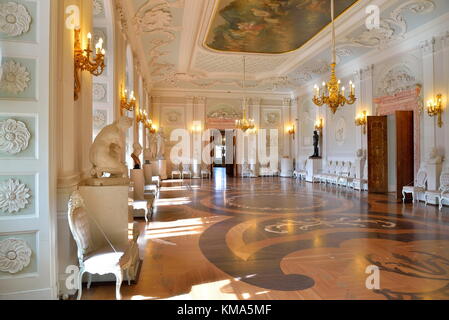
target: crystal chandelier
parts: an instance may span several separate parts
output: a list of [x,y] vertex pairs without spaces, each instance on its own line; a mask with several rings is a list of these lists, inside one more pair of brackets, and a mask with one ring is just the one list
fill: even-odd
[[246,58],[244,55],[243,60],[243,89],[244,93],[243,104],[243,115],[242,119],[236,120],[235,126],[237,130],[238,128],[244,132],[246,132],[247,130],[251,130],[255,128],[255,124],[253,119],[247,119],[247,107],[246,88],[245,84],[246,80]]
[[332,62],[330,66],[331,68],[331,74],[330,81],[326,84],[324,81],[321,88],[317,85],[314,86],[314,95],[313,100],[314,104],[320,107],[325,104],[329,106],[334,115],[338,108],[343,106],[346,104],[352,105],[356,102],[355,91],[355,86],[350,80],[349,85],[349,96],[347,99],[345,96],[345,88],[343,87],[340,89],[341,82],[337,78],[335,70],[337,65],[336,60],[336,39],[335,34],[334,11],[334,0],[331,0],[332,29]]

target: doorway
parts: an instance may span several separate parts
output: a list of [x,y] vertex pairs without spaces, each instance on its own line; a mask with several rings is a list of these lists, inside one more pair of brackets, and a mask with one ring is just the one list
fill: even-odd
[[415,157],[414,142],[414,111],[395,111],[394,113],[383,116],[374,116],[368,117],[368,180],[370,193],[385,193],[392,192],[396,193],[396,197],[400,199],[402,195],[402,188],[414,182],[414,161]]
[[226,129],[228,130],[220,130],[221,139],[222,140],[218,141],[214,138],[213,159],[213,168],[223,168],[226,175],[231,177],[234,176],[235,170],[235,149],[236,143],[234,130]]

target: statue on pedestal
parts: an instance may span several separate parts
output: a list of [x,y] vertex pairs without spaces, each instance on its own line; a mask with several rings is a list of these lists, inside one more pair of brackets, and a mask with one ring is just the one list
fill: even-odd
[[156,159],[159,160],[165,160],[165,143],[166,139],[165,137],[163,128],[161,127],[157,133],[156,135],[157,147]]
[[144,157],[144,164],[151,164],[151,159],[153,158],[152,156],[152,152],[150,147],[149,147],[145,149],[143,153]]
[[[125,150],[125,131],[132,126],[133,120],[127,117],[123,117],[112,124],[107,126],[100,131],[93,143],[90,149],[89,158],[93,166],[91,170],[91,174],[93,178],[102,181],[96,181],[90,180],[87,182],[95,185],[114,184],[127,183],[125,181],[128,177],[128,170],[126,165],[123,161],[123,157]],[[112,179],[116,177],[116,180],[107,182],[103,179]],[[110,174],[106,178],[104,174]]]
[[142,151],[142,146],[138,143],[134,143],[133,146],[133,152],[131,155],[132,158],[134,162],[134,169],[141,169],[141,162],[139,156],[141,155]]
[[319,151],[319,136],[318,131],[317,132],[315,129],[313,138],[314,154],[309,158],[320,158]]

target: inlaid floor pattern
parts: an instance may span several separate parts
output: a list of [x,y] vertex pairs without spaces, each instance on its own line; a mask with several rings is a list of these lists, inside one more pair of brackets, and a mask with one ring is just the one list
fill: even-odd
[[[130,286],[123,282],[121,291],[124,299],[144,300],[155,299],[393,299],[449,299],[449,210],[446,206],[441,213],[433,206],[398,202],[394,196],[374,195],[328,186],[322,186],[281,178],[234,179],[226,176],[219,170],[213,180],[164,181],[153,219],[148,223],[140,222],[142,234],[140,244],[143,263],[138,283]],[[114,285],[93,285],[91,289],[83,291],[83,299],[115,299]],[[378,266],[380,275],[380,289],[368,289],[366,268],[370,266]]]

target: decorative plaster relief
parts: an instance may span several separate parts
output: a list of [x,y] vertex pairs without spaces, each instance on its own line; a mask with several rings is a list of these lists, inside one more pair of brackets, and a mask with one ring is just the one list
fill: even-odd
[[103,0],[93,0],[93,15],[96,17],[100,16],[104,16],[105,12],[104,11],[104,4]]
[[265,109],[267,110],[263,110],[262,115],[263,124],[268,127],[279,127],[281,123],[281,119],[282,113],[281,115],[281,110],[271,109]]
[[386,73],[384,77],[380,79],[377,88],[377,97],[386,96],[390,96],[405,91],[415,88],[417,80],[414,74],[411,69],[407,64],[403,63],[399,63],[391,67]]
[[101,101],[105,99],[106,95],[106,88],[104,84],[94,83],[93,86],[93,95],[94,101]]
[[162,115],[163,125],[166,127],[171,127],[184,126],[185,121],[184,116],[184,109],[181,107],[177,108],[164,108],[162,111]]
[[335,125],[335,140],[337,144],[341,146],[342,145],[345,143],[346,139],[346,134],[347,128],[345,119],[342,117],[340,117],[337,121]]
[[30,189],[18,179],[9,179],[0,183],[0,210],[4,213],[17,213],[21,210],[25,208],[29,203],[30,193]]
[[434,11],[436,7],[432,0],[409,0],[398,6],[395,10],[391,11],[388,18],[381,19],[380,28],[374,28],[371,30],[367,30],[356,36],[345,38],[339,46],[339,47],[346,46],[365,47],[372,48],[376,47],[379,48],[383,48],[393,41],[404,38],[404,37],[408,30],[407,22],[403,14],[408,11],[410,11],[415,14],[420,15],[426,14]]
[[12,37],[16,37],[28,32],[30,28],[31,22],[31,16],[27,9],[24,5],[13,2],[9,2],[0,4],[0,32]]
[[10,239],[0,240],[0,271],[15,274],[21,271],[30,264],[32,252],[31,248],[28,245],[24,240],[20,239],[8,238]]
[[95,28],[93,34],[93,43],[98,43],[99,39],[102,38],[103,40],[103,48],[106,50],[108,50],[107,42],[106,29]]
[[28,71],[26,67],[19,63],[13,60],[7,60],[2,66],[1,71],[0,90],[8,92],[16,95],[24,91],[28,86],[31,79]]
[[99,130],[103,129],[106,125],[107,123],[107,119],[108,113],[107,115],[107,110],[98,110],[98,109],[94,111],[93,118],[94,129]]
[[6,120],[0,121],[0,151],[5,152],[12,155],[19,153],[27,149],[31,135],[26,126],[23,122],[12,119],[8,119]]

